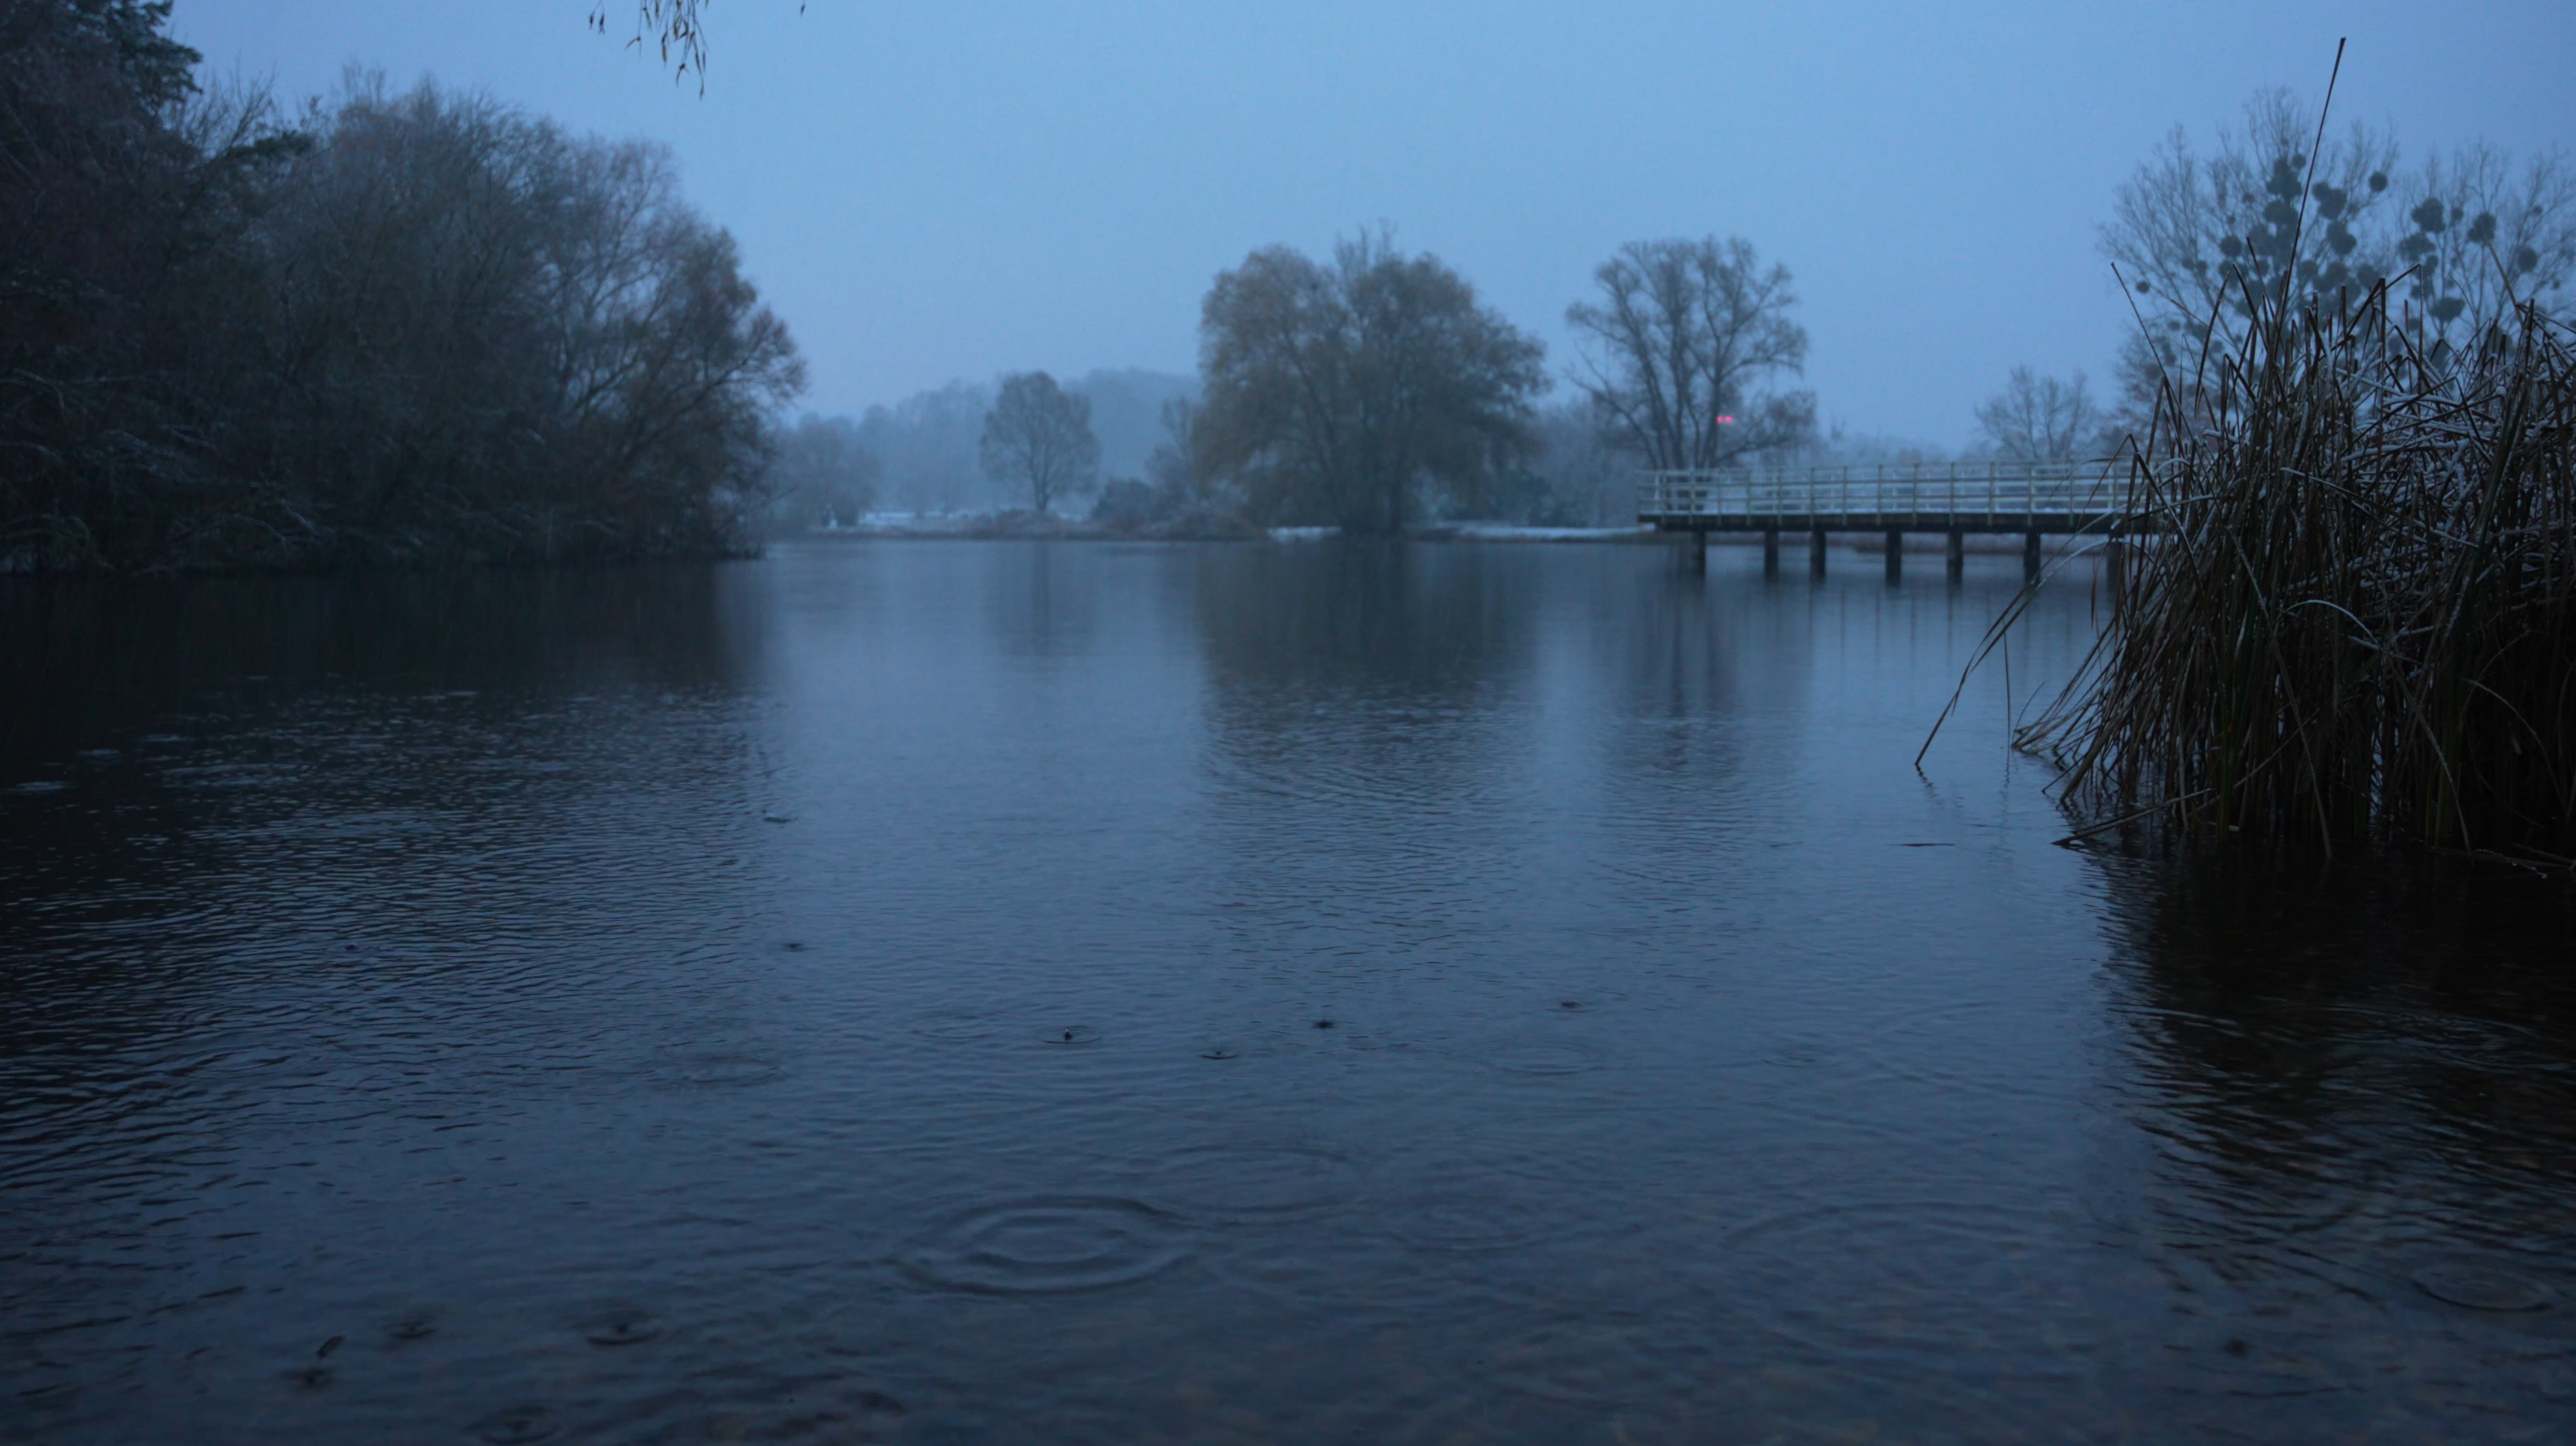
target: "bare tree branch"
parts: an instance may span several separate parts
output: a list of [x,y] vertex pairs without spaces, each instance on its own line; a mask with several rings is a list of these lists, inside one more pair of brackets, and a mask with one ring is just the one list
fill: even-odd
[[1596,271],[1599,300],[1569,307],[1568,322],[1590,339],[1570,380],[1590,399],[1610,436],[1655,470],[1706,470],[1802,441],[1813,429],[1813,394],[1756,391],[1775,376],[1801,372],[1808,337],[1787,315],[1796,302],[1785,267],[1763,267],[1749,241],[1712,238],[1629,243]]
[[1027,488],[1034,511],[1046,515],[1057,496],[1087,490],[1096,479],[1100,445],[1090,426],[1090,398],[1078,393],[1065,393],[1048,373],[1040,371],[1006,376],[983,428],[979,451],[984,470],[996,483]]

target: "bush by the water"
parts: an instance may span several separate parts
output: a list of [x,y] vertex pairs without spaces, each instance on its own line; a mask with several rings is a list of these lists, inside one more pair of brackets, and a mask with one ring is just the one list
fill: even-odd
[[259,95],[204,96],[191,78],[195,55],[163,34],[169,6],[135,0],[9,0],[0,14],[0,568],[290,566],[442,559],[539,559],[713,552],[742,545],[770,444],[764,420],[802,380],[790,337],[741,274],[733,242],[684,203],[663,149],[583,138],[483,97],[363,83],[285,120]]
[[2257,321],[2234,354],[2209,358],[2197,377],[2168,378],[2158,438],[2134,460],[2143,489],[2135,561],[2122,611],[2071,688],[2022,735],[2064,763],[2072,795],[2103,823],[2159,815],[2194,833],[2312,841],[2407,840],[2565,862],[2576,846],[2576,334],[2525,302],[2466,349],[2440,343],[2384,285],[2337,312],[2249,290]]

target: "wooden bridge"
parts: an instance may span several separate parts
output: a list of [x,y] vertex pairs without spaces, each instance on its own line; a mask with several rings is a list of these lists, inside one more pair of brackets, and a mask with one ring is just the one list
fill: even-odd
[[1946,533],[1948,574],[1961,575],[1966,533],[2023,534],[2025,575],[2037,575],[2042,534],[2092,533],[2114,537],[2149,529],[2136,502],[2131,467],[2125,459],[2074,462],[1996,462],[1775,470],[1662,471],[1643,474],[1638,520],[1661,531],[1692,534],[1701,567],[1710,532],[1761,532],[1766,572],[1777,572],[1781,532],[1809,533],[1811,571],[1823,572],[1828,532],[1882,532],[1887,536],[1886,569],[1891,580],[1899,575],[1905,532]]

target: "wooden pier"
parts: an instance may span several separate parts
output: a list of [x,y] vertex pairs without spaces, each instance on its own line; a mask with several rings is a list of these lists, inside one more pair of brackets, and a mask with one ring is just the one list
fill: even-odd
[[1828,532],[1881,532],[1887,537],[1886,570],[1891,581],[1901,574],[1903,536],[1910,532],[1946,534],[1948,575],[1957,579],[1964,567],[1965,534],[2023,534],[2025,574],[2037,576],[2043,534],[2091,533],[2112,538],[2154,529],[2136,503],[2131,466],[2124,460],[2043,463],[1983,462],[1931,465],[1646,473],[1640,485],[1639,522],[1662,531],[1691,534],[1699,566],[1711,532],[1762,532],[1766,574],[1777,573],[1781,533],[1807,532],[1811,572],[1824,573]]

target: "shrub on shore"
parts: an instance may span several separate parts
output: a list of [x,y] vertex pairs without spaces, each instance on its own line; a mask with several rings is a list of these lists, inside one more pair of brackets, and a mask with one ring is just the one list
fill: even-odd
[[2527,301],[2467,347],[2453,349],[2380,285],[2345,310],[2249,291],[2256,321],[2233,354],[2209,358],[2198,377],[2167,380],[2166,437],[2133,458],[2148,499],[2133,522],[2137,553],[2119,615],[2071,686],[2020,737],[2062,762],[2070,798],[2107,826],[2128,819],[2165,818],[2191,834],[2316,841],[2403,840],[2566,863],[2576,844],[2576,334]]

